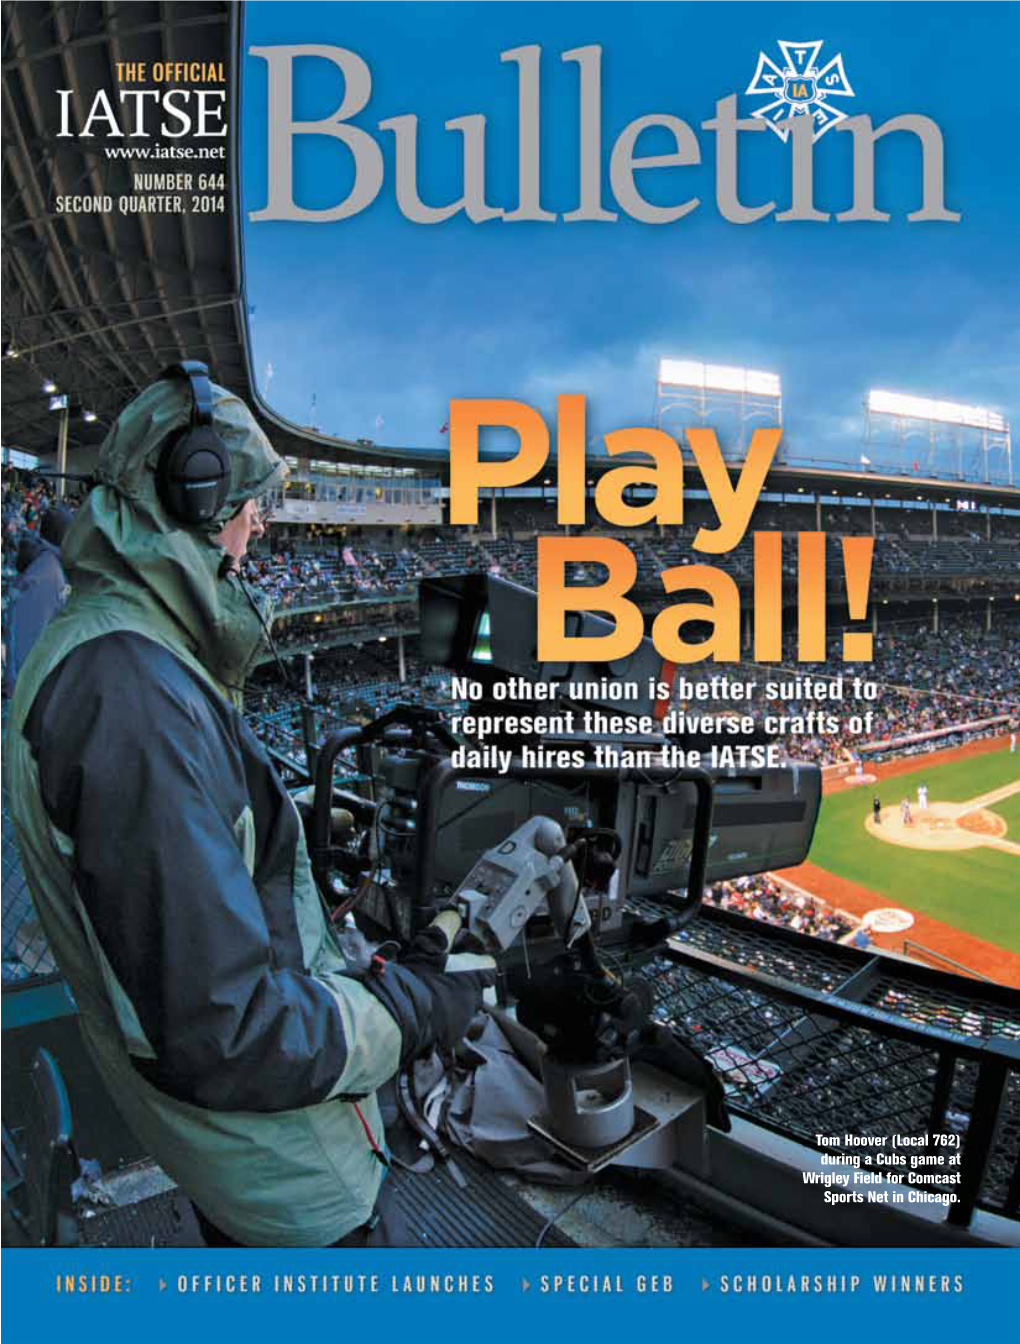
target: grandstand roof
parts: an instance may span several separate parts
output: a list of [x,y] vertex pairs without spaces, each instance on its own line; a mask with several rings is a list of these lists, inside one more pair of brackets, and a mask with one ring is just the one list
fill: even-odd
[[[286,422],[260,399],[251,371],[238,201],[232,198],[230,228],[219,214],[63,213],[56,208],[59,195],[130,195],[131,163],[106,157],[99,142],[58,136],[60,111],[57,89],[72,89],[77,112],[90,90],[115,87],[117,61],[223,61],[232,99],[227,174],[236,193],[239,68],[243,5],[210,0],[171,3],[145,0],[122,7],[91,0],[80,3],[22,0],[4,4],[3,340],[19,354],[2,360],[4,444],[46,458],[55,451],[58,418],[48,412],[44,381],[50,379],[70,398],[70,445],[82,467],[120,408],[168,364],[183,357],[206,359],[215,378],[254,405],[278,450],[287,456],[407,466],[446,472],[449,458],[444,447],[424,451],[335,438]],[[1020,490],[838,468],[775,467],[767,489],[900,498],[966,495],[1015,509]],[[595,475],[622,460],[595,459],[589,465]]]
[[[4,444],[42,455],[53,450],[57,419],[47,413],[41,385],[47,377],[71,397],[70,446],[97,441],[123,404],[167,365],[185,355],[208,360],[219,380],[243,391],[248,375],[239,332],[237,283],[222,216],[58,212],[57,197],[72,194],[117,196],[131,192],[131,164],[107,158],[96,141],[58,137],[60,108],[56,90],[71,88],[77,112],[93,90],[116,87],[116,61],[223,60],[227,51],[229,5],[206,0],[187,4],[145,3],[116,7],[99,3],[21,3],[4,5],[3,323],[5,343],[12,342],[20,358],[3,358]],[[94,412],[99,419],[89,425],[75,410]]]
[[[232,93],[241,7],[215,0],[174,3],[139,2],[128,6],[24,0],[3,5],[3,341],[19,355],[3,357],[4,445],[44,457],[54,453],[58,418],[48,413],[44,382],[51,379],[71,399],[70,448],[97,444],[124,403],[175,360],[185,357],[207,360],[215,379],[253,403],[239,245],[221,214],[62,213],[56,198],[71,194],[120,196],[132,192],[131,163],[106,157],[98,142],[60,136],[60,88],[76,90],[71,105],[79,115],[91,90],[115,88],[117,61],[223,61]],[[280,425],[263,406],[275,444],[286,454],[347,458],[360,455],[357,444],[322,438],[307,443],[297,428]],[[237,117],[232,114],[228,170],[232,183]]]

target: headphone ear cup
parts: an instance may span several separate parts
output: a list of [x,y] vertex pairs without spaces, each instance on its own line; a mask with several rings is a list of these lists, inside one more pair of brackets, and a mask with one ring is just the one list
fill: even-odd
[[212,425],[187,426],[168,440],[161,451],[157,467],[157,491],[165,509],[176,521],[186,526],[195,526],[212,520],[226,501],[230,485],[230,460],[228,452]]

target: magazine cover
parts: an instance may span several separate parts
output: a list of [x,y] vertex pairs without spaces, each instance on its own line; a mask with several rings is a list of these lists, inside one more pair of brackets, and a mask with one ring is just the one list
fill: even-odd
[[1015,1311],[1020,1188],[1020,477],[1010,433],[1020,414],[1020,6],[1016,3],[252,3],[22,0],[3,5],[3,1249],[9,1324],[53,1340],[72,1331],[389,1330],[475,1328],[489,1339],[602,1327],[859,1338],[862,1328],[965,1330]]

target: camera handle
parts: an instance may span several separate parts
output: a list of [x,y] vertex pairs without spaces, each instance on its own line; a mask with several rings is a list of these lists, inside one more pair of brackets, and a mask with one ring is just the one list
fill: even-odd
[[309,855],[314,878],[322,896],[328,903],[334,899],[330,886],[330,863],[332,852],[330,843],[333,778],[336,762],[341,753],[349,748],[368,744],[381,738],[390,727],[396,724],[409,726],[424,736],[427,732],[452,751],[458,742],[442,722],[437,711],[416,705],[398,705],[385,714],[365,725],[342,729],[330,736],[316,754],[314,774],[315,784]]

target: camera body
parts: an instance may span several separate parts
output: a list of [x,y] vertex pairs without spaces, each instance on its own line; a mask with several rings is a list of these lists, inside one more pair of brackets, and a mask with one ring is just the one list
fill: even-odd
[[[541,738],[543,746],[570,748],[571,766],[535,767],[520,758],[528,739],[506,738],[502,769],[458,768],[452,763],[461,743],[439,712],[418,706],[400,706],[369,725],[335,734],[317,753],[316,801],[311,850],[313,868],[324,897],[336,905],[335,860],[341,859],[350,883],[343,896],[368,934],[405,940],[426,925],[451,897],[482,855],[534,817],[547,817],[561,826],[568,842],[585,839],[579,879],[593,929],[598,937],[627,938],[628,916],[649,903],[674,932],[696,912],[705,882],[797,864],[808,853],[820,802],[821,776],[817,766],[799,765],[722,772],[614,767],[598,763],[592,737]],[[455,689],[458,677],[481,685],[482,697],[472,708],[497,714],[535,713],[532,699],[516,704],[504,694],[515,678],[548,685],[546,703],[566,703],[576,694],[595,707],[620,708],[619,688],[631,687],[625,708],[653,731],[600,739],[618,749],[658,749],[666,739],[658,725],[669,705],[655,691],[670,674],[648,640],[619,663],[539,665],[533,648],[537,595],[493,575],[469,574],[421,582],[421,658],[449,669]],[[329,830],[333,765],[344,749],[357,750],[359,768],[372,779],[371,797],[356,800],[363,821],[360,839],[341,856],[331,848]],[[603,634],[609,624],[596,615],[579,613],[573,633]],[[535,938],[549,934],[536,915]]]

